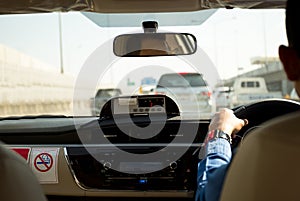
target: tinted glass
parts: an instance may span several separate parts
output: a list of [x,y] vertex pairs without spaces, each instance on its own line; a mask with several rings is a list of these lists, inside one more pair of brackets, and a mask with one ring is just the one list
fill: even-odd
[[96,95],[98,97],[108,97],[117,96],[121,94],[120,90],[116,89],[102,89],[104,90],[99,90]]
[[203,78],[200,74],[165,74],[167,75],[163,75],[159,81],[158,86],[165,87],[190,87],[188,86],[195,87],[200,87],[205,86],[207,85]]

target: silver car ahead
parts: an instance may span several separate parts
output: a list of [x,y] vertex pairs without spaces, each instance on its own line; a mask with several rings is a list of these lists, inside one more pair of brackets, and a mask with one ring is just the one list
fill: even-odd
[[212,93],[206,82],[203,78],[202,74],[196,73],[170,73],[166,74],[163,74],[160,78],[157,85],[156,90],[156,94],[163,94],[167,95],[173,99],[178,105],[181,112],[183,116],[187,116],[191,114],[197,114],[197,118],[198,117],[202,119],[207,119],[211,117],[211,114],[215,112],[215,106],[214,102],[212,98]]

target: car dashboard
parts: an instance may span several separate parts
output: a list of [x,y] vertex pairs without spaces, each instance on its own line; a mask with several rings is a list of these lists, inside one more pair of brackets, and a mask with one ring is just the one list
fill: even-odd
[[[23,156],[38,178],[49,200],[80,199],[92,200],[98,197],[110,200],[124,198],[131,198],[138,197],[149,198],[154,197],[164,199],[193,199],[196,187],[197,165],[199,161],[199,153],[207,131],[209,120],[190,120],[177,118],[178,109],[172,100],[162,95],[157,96],[147,96],[125,97],[137,100],[139,103],[137,109],[131,104],[132,112],[127,115],[118,108],[121,114],[114,113],[114,101],[125,103],[117,98],[110,99],[103,108],[100,117],[65,117],[61,116],[45,117],[8,118],[0,120],[0,131],[1,141],[9,147]],[[163,99],[163,104],[155,105],[149,104],[149,102],[160,103]],[[159,107],[163,112],[154,111],[150,116],[153,107],[156,111]]]

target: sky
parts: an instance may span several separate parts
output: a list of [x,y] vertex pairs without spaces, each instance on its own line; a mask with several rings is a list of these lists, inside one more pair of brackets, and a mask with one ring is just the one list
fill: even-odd
[[[238,74],[260,67],[251,65],[250,59],[254,57],[276,57],[278,54],[278,46],[281,44],[287,44],[284,25],[284,10],[244,10],[236,9],[230,10],[220,9],[205,22],[200,26],[184,26],[176,27],[166,26],[158,27],[160,31],[188,32],[197,36],[198,48],[207,54],[208,59],[213,63],[221,79],[229,78]],[[59,17],[59,13],[51,13],[49,14],[42,14],[26,15],[21,18],[13,15],[5,16],[0,16],[1,31],[0,36],[0,43],[29,55],[51,65],[60,72],[60,42],[59,38],[60,34],[58,25]],[[62,41],[63,67],[65,72],[76,76],[90,55],[106,43],[112,42],[113,38],[121,33],[142,32],[140,27],[130,28],[123,27],[119,28],[112,28],[100,27],[78,12],[61,13],[61,20],[62,26],[61,31]],[[117,83],[122,80],[117,80],[118,75],[125,74],[143,66],[151,65],[154,61],[157,66],[167,66],[167,68],[173,68],[176,71],[194,70],[188,63],[179,58],[166,59],[162,58],[138,59],[139,63],[134,60],[126,58],[119,59],[111,58],[114,60],[112,70],[108,72],[106,78],[103,82],[112,82]],[[141,68],[145,70],[138,72],[142,73],[146,72],[149,76],[158,77],[153,71]],[[102,56],[109,55],[104,51],[100,51]]]

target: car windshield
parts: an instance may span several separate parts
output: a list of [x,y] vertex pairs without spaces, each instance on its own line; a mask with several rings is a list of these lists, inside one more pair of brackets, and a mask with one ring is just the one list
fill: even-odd
[[[200,113],[205,106],[205,112],[211,114],[218,110],[220,101],[222,101],[222,107],[232,107],[267,98],[282,98],[289,94],[294,86],[285,78],[281,63],[278,58],[278,45],[286,44],[284,10],[280,9],[257,10],[237,9],[208,9],[210,10],[176,13],[150,13],[114,14],[78,12],[6,15],[0,15],[1,32],[0,37],[0,68],[1,72],[0,81],[0,113],[2,117],[11,116],[45,115],[88,116],[98,116],[101,107],[94,112],[97,105],[91,102],[97,93],[107,93],[111,96],[122,95],[126,96],[165,93],[157,90],[157,86],[176,87],[195,87],[206,86],[205,92],[192,90],[172,92],[175,101],[183,113],[184,108],[179,106],[191,102],[196,102],[197,111],[189,107],[189,111]],[[191,33],[197,38],[197,51],[190,55],[142,57],[119,57],[114,54],[113,43],[115,37],[122,34],[143,33],[142,21],[156,21],[158,25],[157,32],[180,33]],[[228,96],[224,96],[218,101],[218,94],[212,92],[221,87],[226,87]],[[97,91],[108,85],[117,90]],[[192,97],[189,93],[195,93]]]

